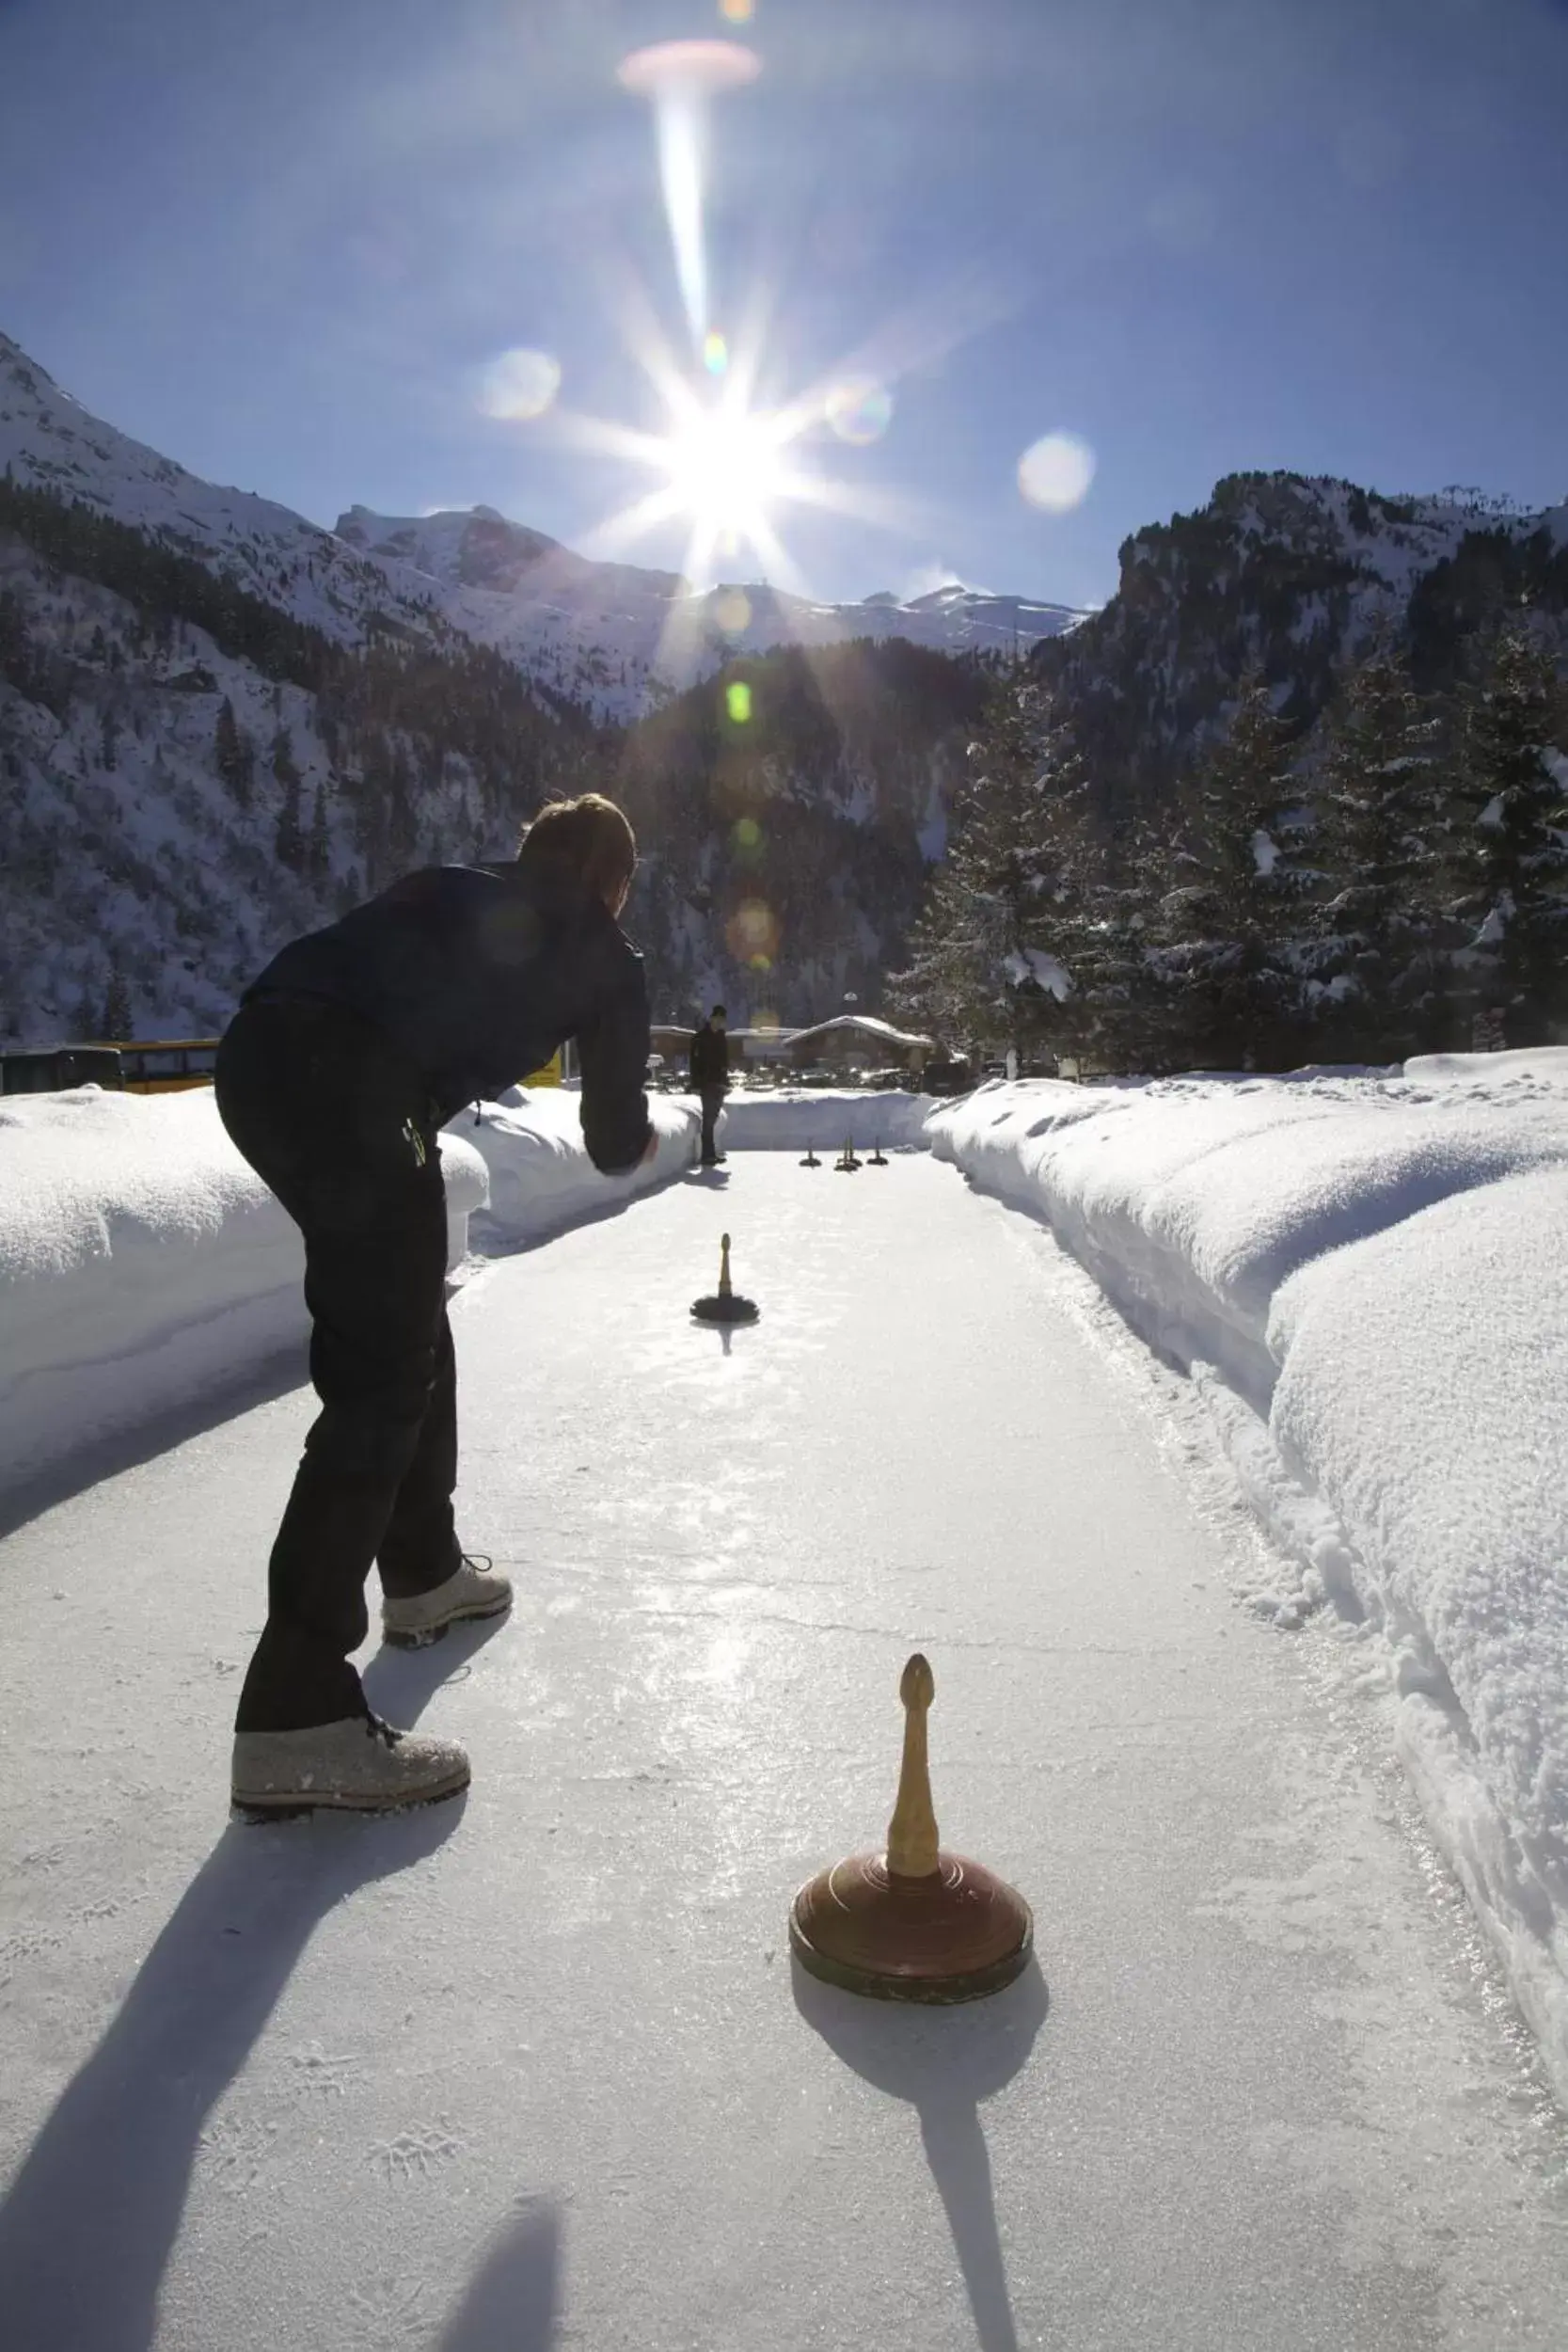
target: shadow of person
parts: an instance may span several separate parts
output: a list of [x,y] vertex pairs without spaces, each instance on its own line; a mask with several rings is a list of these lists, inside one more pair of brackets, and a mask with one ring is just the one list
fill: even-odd
[[881,2092],[915,2106],[925,2153],[952,2233],[981,2352],[1019,2352],[1000,2240],[990,2161],[977,2108],[1022,2070],[1049,2009],[1049,1992],[1034,1958],[1014,1984],[987,2000],[952,2008],[929,2008],[861,1998],[819,1981],[792,1961],[794,1996],[800,2014],[847,2065]]
[[473,1656],[509,1624],[509,1613],[453,1626],[439,1640],[410,1649],[384,1643],[367,1662],[360,1680],[372,1709],[401,1729],[412,1728],[438,1689],[466,1679]]
[[431,2352],[547,2352],[555,2333],[560,2271],[560,2219],[554,2203],[544,2196],[517,2200],[516,2218],[497,2235],[459,2307],[440,2331]]
[[193,1398],[156,1410],[146,1420],[72,1446],[68,1455],[41,1472],[7,1485],[0,1498],[0,1539],[7,1538],[33,1520],[94,1486],[123,1474],[191,1439],[304,1387],[308,1383],[303,1338],[230,1375],[215,1374]]
[[154,2341],[160,2284],[180,2224],[204,2120],[246,2058],[318,1922],[357,1889],[424,1860],[453,1832],[465,1809],[460,1799],[418,1811],[372,1819],[327,1816],[275,1826],[228,1825],[154,1943],[103,2039],[60,2097],[20,2168],[0,2215],[0,2301],[10,2341],[34,2352],[71,2346],[92,2352],[147,2352]]

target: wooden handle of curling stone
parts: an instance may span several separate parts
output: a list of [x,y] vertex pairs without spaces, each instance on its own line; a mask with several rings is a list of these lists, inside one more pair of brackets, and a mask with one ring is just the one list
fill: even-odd
[[721,1258],[718,1295],[724,1296],[732,1295],[732,1285],[729,1262],[730,1248],[730,1236],[726,1233],[721,1236]]
[[888,1831],[886,1858],[889,1874],[901,1878],[927,1878],[936,1873],[939,1866],[939,1836],[929,1783],[926,1715],[934,1698],[934,1677],[927,1659],[917,1652],[908,1660],[900,1682],[900,1698],[906,1711],[901,1771],[895,1804]]

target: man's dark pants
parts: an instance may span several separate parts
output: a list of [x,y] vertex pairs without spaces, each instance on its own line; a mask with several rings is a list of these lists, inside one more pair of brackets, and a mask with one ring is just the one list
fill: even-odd
[[701,1154],[704,1163],[712,1163],[718,1156],[715,1136],[716,1121],[723,1106],[724,1092],[722,1089],[704,1088],[700,1092],[702,1114],[702,1133]]
[[369,1631],[364,1585],[373,1562],[388,1597],[406,1597],[438,1585],[461,1564],[451,1505],[457,1468],[454,1356],[445,1300],[447,1237],[444,1188],[431,1108],[415,1073],[389,1041],[345,1009],[307,997],[261,996],[243,1005],[219,1049],[215,1085],[219,1113],[233,1142],[303,1231],[306,1258],[305,1296],[312,1320],[309,1365],[323,1409],[311,1428],[269,1563],[268,1618],[239,1698],[237,1730],[297,1729],[365,1711],[364,1692],[349,1659]]

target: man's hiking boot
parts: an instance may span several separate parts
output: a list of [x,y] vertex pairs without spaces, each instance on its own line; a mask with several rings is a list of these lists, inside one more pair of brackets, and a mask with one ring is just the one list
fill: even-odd
[[382,1605],[383,1635],[387,1643],[403,1647],[419,1647],[440,1638],[455,1624],[492,1617],[505,1613],[512,1606],[513,1589],[508,1579],[492,1571],[488,1558],[464,1556],[459,1568],[440,1584],[426,1593],[407,1597],[384,1597]]
[[470,1770],[467,1753],[453,1741],[392,1728],[371,1712],[304,1729],[240,1732],[234,1737],[231,1783],[233,1806],[255,1819],[283,1817],[323,1808],[378,1812],[431,1803],[458,1794],[469,1785]]

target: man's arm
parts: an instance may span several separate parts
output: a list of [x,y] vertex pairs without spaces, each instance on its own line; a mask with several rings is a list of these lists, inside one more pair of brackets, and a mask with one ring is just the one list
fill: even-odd
[[650,1016],[642,960],[625,943],[593,1016],[578,1032],[582,1078],[580,1118],[586,1149],[597,1170],[608,1175],[630,1170],[643,1158],[653,1135],[644,1086],[650,1045]]

